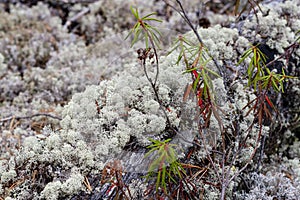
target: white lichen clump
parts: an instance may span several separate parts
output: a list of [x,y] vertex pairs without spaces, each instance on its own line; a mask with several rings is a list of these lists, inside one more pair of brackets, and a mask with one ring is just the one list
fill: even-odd
[[275,2],[270,4],[262,5],[263,10],[265,13],[258,12],[257,15],[259,23],[257,25],[256,16],[252,14],[252,17],[247,19],[244,23],[243,31],[243,35],[246,35],[248,37],[252,37],[258,33],[257,37],[260,41],[264,41],[271,48],[277,50],[280,54],[284,52],[284,48],[288,47],[291,44],[295,41],[295,34],[300,28],[300,15],[299,10],[295,9],[300,6],[299,1],[291,0],[283,2]]
[[[160,105],[155,99],[154,94],[140,66],[136,64],[132,64],[127,66],[126,70],[108,81],[102,81],[99,86],[89,86],[84,93],[74,95],[71,101],[65,108],[63,112],[64,117],[61,123],[63,128],[67,130],[73,130],[82,134],[85,141],[93,145],[97,151],[96,155],[104,159],[106,154],[119,153],[129,139],[129,135],[137,138],[141,144],[149,144],[148,138],[163,133],[166,128],[166,119],[160,109]],[[170,58],[165,58],[165,62],[160,65],[160,74],[168,74],[169,77],[164,76],[160,76],[158,91],[162,102],[170,107],[171,111],[167,114],[172,119],[171,124],[178,127],[180,119],[176,116],[181,105],[178,101],[185,86],[188,81],[186,76],[181,76],[182,66],[170,66]],[[171,96],[171,91],[175,93]]]
[[273,198],[280,199],[297,199],[300,195],[300,177],[299,179],[300,165],[298,158],[290,160],[283,158],[283,163],[277,167],[276,165],[272,166],[270,170],[265,173],[258,173],[260,174],[254,173],[250,174],[251,185],[250,186],[250,193],[238,193],[236,197],[239,199],[245,199],[249,200],[254,199],[275,199]]

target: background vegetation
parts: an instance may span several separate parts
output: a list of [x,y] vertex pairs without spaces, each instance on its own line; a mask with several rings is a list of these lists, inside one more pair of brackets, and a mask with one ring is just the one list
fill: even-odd
[[300,4],[296,1],[247,1],[243,2],[211,1],[202,2],[160,1],[7,1],[0,4],[0,143],[0,199],[226,199],[296,199],[300,196],[299,105],[300,94],[299,83],[299,56]]

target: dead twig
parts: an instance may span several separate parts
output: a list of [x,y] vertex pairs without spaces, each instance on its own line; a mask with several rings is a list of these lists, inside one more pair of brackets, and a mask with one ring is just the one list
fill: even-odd
[[88,8],[84,8],[84,9],[69,19],[65,24],[63,28],[66,29],[70,26],[72,22],[76,21],[83,16],[90,12],[90,9]]
[[91,192],[93,190],[92,186],[91,186],[89,181],[87,177],[85,175],[84,180],[83,182],[87,189]]
[[30,119],[36,117],[43,116],[59,120],[62,120],[62,118],[58,116],[53,115],[48,113],[35,113],[37,114],[33,114],[29,116],[11,116],[4,118],[0,119],[0,122],[4,122],[12,120]]

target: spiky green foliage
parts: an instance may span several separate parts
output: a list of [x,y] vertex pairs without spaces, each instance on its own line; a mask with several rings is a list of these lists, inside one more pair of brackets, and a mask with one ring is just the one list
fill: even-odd
[[140,17],[139,14],[138,10],[135,8],[131,7],[130,9],[137,21],[125,39],[127,39],[131,34],[135,35],[131,43],[131,48],[137,41],[142,40],[144,40],[147,50],[149,47],[149,41],[154,49],[155,48],[153,44],[153,43],[158,47],[159,47],[160,39],[159,39],[161,34],[159,30],[153,26],[152,26],[146,22],[154,21],[157,22],[163,22],[160,20],[152,17],[157,14],[154,12],[147,15],[143,17]]
[[[248,84],[249,88],[252,85],[255,91],[259,88],[259,91],[266,89],[267,90],[271,88],[272,88],[277,92],[284,92],[283,85],[283,81],[284,81],[288,78],[294,78],[291,76],[287,76],[285,73],[284,68],[282,68],[282,74],[277,74],[276,72],[272,71],[266,66],[266,62],[267,58],[265,54],[259,49],[259,44],[255,45],[252,45],[249,49],[245,51],[241,57],[241,58],[238,63],[238,65],[245,61],[246,58],[250,57],[250,61],[247,68]],[[267,73],[267,75],[265,75],[265,70]]]
[[174,50],[179,49],[180,53],[179,51],[178,57],[176,63],[177,65],[183,59],[184,62],[186,66],[186,69],[184,73],[190,73],[194,74],[196,79],[194,80],[193,84],[193,88],[195,91],[201,79],[202,80],[203,80],[205,91],[204,93],[208,93],[206,91],[208,88],[212,89],[213,85],[212,86],[212,81],[209,75],[214,75],[212,76],[220,77],[217,73],[205,66],[212,60],[207,53],[207,49],[201,44],[198,45],[194,44],[186,38],[185,37],[180,35],[175,41],[174,47],[173,48],[169,53],[169,54],[173,52]]
[[181,179],[185,173],[183,168],[181,164],[177,160],[177,154],[174,148],[177,145],[173,144],[170,144],[171,139],[168,139],[164,141],[149,139],[153,144],[147,147],[147,148],[151,149],[145,154],[145,158],[154,156],[152,161],[148,169],[148,173],[146,177],[148,179],[155,177],[156,179],[156,190],[158,190],[160,186],[164,191],[165,193],[167,190],[167,183],[176,182],[175,177],[179,177]]
[[193,81],[191,85],[192,85],[193,91],[196,97],[200,110],[200,112],[204,119],[206,128],[208,126],[210,119],[212,113],[218,120],[220,127],[222,127],[222,125],[219,114],[218,114],[217,110],[221,110],[216,106],[212,93],[213,95],[213,84],[212,77],[220,77],[219,74],[212,70],[207,67],[208,63],[213,60],[211,56],[210,56],[207,48],[201,43],[195,44],[183,36],[180,35],[175,42],[174,46],[169,54],[179,48],[179,54],[176,62],[178,65],[182,58],[185,65],[185,69],[184,73],[191,73]]
[[264,76],[264,68],[267,59],[264,53],[258,48],[259,44],[255,45],[251,45],[251,47],[242,54],[240,61],[239,59],[238,65],[242,63],[246,58],[250,57],[251,59],[247,69],[248,81],[248,86],[253,85],[254,89],[255,90],[256,90],[258,81],[260,78],[260,77]]
[[291,76],[287,76],[285,73],[284,68],[282,68],[282,74],[278,74],[274,71],[270,71],[270,70],[266,65],[267,58],[265,54],[259,49],[259,44],[255,45],[251,45],[251,47],[242,54],[240,61],[239,59],[238,65],[245,61],[250,56],[250,61],[247,68],[248,83],[248,87],[253,87],[255,92],[257,93],[257,97],[248,103],[244,108],[250,107],[247,113],[247,116],[252,110],[258,120],[259,126],[262,127],[263,121],[265,119],[272,119],[272,115],[269,107],[276,110],[274,105],[268,96],[268,92],[272,90],[276,92],[284,92],[284,87],[283,82],[290,78],[294,78]]
[[[130,9],[137,21],[125,39],[127,39],[131,34],[135,35],[130,45],[132,46],[139,40],[145,40],[145,48],[142,54],[139,58],[141,62],[144,69],[144,72],[148,80],[151,85],[156,97],[159,103],[160,101],[161,103],[156,86],[156,82],[158,77],[159,71],[159,62],[157,52],[157,48],[159,47],[160,39],[160,33],[157,28],[152,26],[147,23],[149,21],[161,22],[161,20],[151,17],[157,13],[151,13],[143,17],[139,16],[138,10],[131,7]],[[154,153],[155,158],[151,163],[148,170],[147,178],[155,176],[156,178],[156,191],[160,186],[166,193],[167,189],[167,179],[169,184],[171,181],[175,182],[175,176],[182,178],[183,169],[181,165],[177,160],[177,154],[173,147],[176,145],[169,143],[171,139],[166,140],[161,142],[161,141],[150,139],[153,144],[149,146],[150,150],[144,157],[147,157]],[[153,50],[156,62],[156,73],[154,82],[149,76],[146,67],[146,63],[145,61],[150,55],[151,48],[149,46],[149,42]],[[170,124],[169,119],[164,109],[162,109],[165,115],[168,124]],[[159,106],[162,108],[162,105]]]
[[286,81],[287,78],[294,78],[296,77],[288,76],[286,75],[284,70],[282,67],[282,74],[278,74],[273,71],[270,71],[267,67],[266,69],[268,75],[263,76],[258,78],[259,81],[262,81],[262,89],[267,89],[270,87],[272,87],[276,92],[280,92],[284,93],[284,87],[283,82]]

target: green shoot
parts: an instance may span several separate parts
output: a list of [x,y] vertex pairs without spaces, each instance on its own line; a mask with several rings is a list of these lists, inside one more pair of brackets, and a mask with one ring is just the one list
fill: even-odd
[[253,85],[254,89],[255,90],[256,90],[258,81],[263,75],[264,77],[264,70],[266,62],[266,57],[264,53],[258,48],[259,44],[256,45],[252,45],[249,49],[245,51],[241,57],[241,58],[238,63],[238,65],[242,63],[244,60],[250,56],[251,56],[251,60],[247,69],[248,81],[248,87],[252,85]]
[[[142,17],[139,16],[138,10],[131,7],[130,9],[137,21],[125,39],[127,39],[131,34],[135,35],[131,43],[131,47],[139,40],[145,40],[145,49],[140,49],[137,51],[139,55],[138,58],[141,62],[141,64],[144,70],[145,75],[152,88],[157,101],[159,102],[163,112],[167,120],[167,123],[170,124],[170,121],[166,112],[161,104],[161,103],[158,92],[156,83],[157,83],[159,72],[159,60],[157,52],[157,47],[159,47],[160,39],[161,34],[158,29],[148,24],[147,22],[152,21],[157,22],[161,22],[161,20],[151,17],[157,13],[154,12]],[[150,58],[154,57],[156,62],[155,69],[156,67],[156,71],[155,76],[153,81],[151,77],[150,78],[146,65],[146,59],[152,59]],[[151,52],[153,49],[153,53]],[[150,43],[151,47],[149,45]]]
[[145,40],[145,47],[146,45],[145,52],[149,53],[151,49],[149,46],[149,42],[151,44],[152,50],[153,48],[156,64],[156,73],[154,82],[148,75],[148,73],[146,69],[146,65],[145,61],[147,57],[147,55],[143,55],[141,59],[145,74],[155,93],[156,93],[156,97],[158,100],[158,95],[156,89],[156,83],[158,78],[159,70],[159,63],[158,59],[157,48],[159,48],[160,38],[161,34],[158,29],[153,26],[149,25],[147,22],[153,21],[158,22],[162,22],[162,21],[152,17],[152,16],[156,14],[155,12],[149,14],[143,17],[139,16],[138,10],[131,7],[130,9],[132,13],[135,17],[137,21],[125,39],[126,40],[129,36],[133,34],[135,36],[134,37],[131,43],[131,47],[139,40]]
[[[213,87],[212,81],[209,75],[209,74],[218,77],[220,77],[217,73],[205,66],[212,60],[207,54],[207,50],[202,44],[198,45],[195,45],[184,37],[183,36],[179,36],[175,43],[174,47],[172,49],[169,53],[169,54],[175,50],[178,49],[180,50],[176,63],[177,65],[183,59],[184,62],[186,66],[186,71],[185,69],[184,73],[189,73],[193,74],[194,77],[193,86],[194,91],[196,92],[198,86],[203,82],[203,86],[204,90],[203,94],[207,94],[208,93],[207,89],[212,89]],[[189,63],[192,62],[191,64]]]
[[295,78],[291,76],[286,76],[283,68],[282,70],[282,74],[276,74],[276,73],[272,71],[272,73],[267,67],[266,70],[268,74],[257,79],[262,81],[262,89],[267,89],[271,86],[276,92],[280,92],[284,93],[284,89],[283,82],[284,80],[285,82],[286,78]]
[[[182,36],[179,36],[175,43],[174,47],[172,49],[169,54],[178,48],[180,50],[176,63],[177,65],[183,59],[185,64],[185,68],[184,74],[189,72],[192,76],[193,81],[192,86],[193,90],[196,95],[201,114],[205,122],[205,127],[208,127],[210,119],[212,112],[217,119],[221,118],[216,110],[218,109],[214,102],[213,96],[211,95],[211,91],[213,91],[213,82],[211,76],[220,77],[220,75],[207,67],[208,63],[213,60],[209,55],[207,50],[202,43],[196,45],[194,44]],[[220,128],[222,125],[220,122]]]
[[[248,103],[244,108],[250,107],[246,114],[246,117],[252,110],[255,116],[258,120],[259,127],[261,131],[262,125],[264,119],[268,119],[272,120],[272,115],[268,107],[269,107],[277,111],[274,105],[267,94],[273,89],[273,91],[278,92],[284,92],[284,87],[283,82],[288,78],[294,78],[291,76],[287,76],[283,68],[282,69],[282,74],[278,74],[268,68],[266,64],[266,57],[264,53],[259,49],[259,44],[257,45],[252,45],[249,49],[245,51],[238,63],[238,65],[245,61],[246,58],[250,57],[251,59],[247,69],[248,81],[248,87],[253,86],[254,90],[257,94],[257,97]],[[258,139],[261,133],[260,131]]]
[[186,65],[187,67],[188,65],[188,60],[192,59],[186,57],[186,52],[192,55],[196,45],[195,45],[191,42],[185,37],[181,35],[175,40],[172,50],[167,54],[167,55],[171,54],[174,50],[179,49],[180,49],[180,51],[176,62],[177,66],[182,59],[183,58]]
[[153,160],[150,165],[148,171],[148,173],[146,177],[148,179],[154,176],[156,177],[156,190],[157,192],[159,188],[162,188],[166,193],[167,189],[167,182],[165,181],[168,181],[168,183],[172,182],[176,182],[174,175],[180,178],[182,178],[183,174],[185,174],[184,170],[181,164],[177,160],[177,154],[174,148],[177,145],[168,143],[172,140],[168,139],[164,141],[160,141],[151,139],[149,139],[153,144],[147,147],[151,150],[145,154],[145,158],[149,157],[152,155],[154,156]]
[[[158,29],[148,24],[147,21],[150,22],[148,21],[162,22],[162,21],[152,17],[154,15],[156,15],[156,13],[154,12],[142,17],[139,16],[138,10],[131,7],[130,9],[132,13],[135,17],[137,21],[129,33],[126,37],[125,40],[132,34],[134,35],[134,38],[131,43],[131,47],[139,40],[145,40],[145,44],[147,49],[149,48],[149,42],[151,43],[153,43],[158,47],[159,47],[160,39],[161,34]],[[154,47],[154,45],[152,44],[153,49]]]
[[[248,87],[253,86],[254,90],[256,91],[258,86],[259,92],[260,93],[264,90],[268,90],[272,88],[273,88],[274,91],[279,92],[284,92],[283,81],[284,81],[288,78],[294,78],[291,76],[287,76],[285,73],[283,67],[282,70],[282,74],[278,74],[266,67],[266,57],[264,53],[259,49],[259,44],[254,46],[253,46],[244,52],[241,58],[237,64],[239,65],[240,64],[245,61],[246,58],[250,57],[251,59],[247,69],[248,81]],[[267,72],[267,75],[265,75],[265,72]]]

